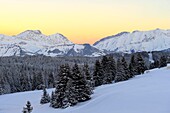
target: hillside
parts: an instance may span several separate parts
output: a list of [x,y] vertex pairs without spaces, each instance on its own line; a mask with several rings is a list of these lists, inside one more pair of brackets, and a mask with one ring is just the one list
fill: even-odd
[[[170,85],[169,78],[170,80],[170,65],[167,67],[159,69],[155,69],[148,71],[143,75],[139,75],[132,79],[127,81],[114,84],[106,85],[101,86],[96,88],[93,95],[91,100],[77,105],[75,107],[71,107],[63,110],[61,109],[54,109],[49,107],[49,104],[43,105],[39,104],[42,93],[42,91],[33,91],[20,93],[10,94],[0,96],[0,113],[21,113],[23,107],[26,103],[27,100],[30,100],[34,108],[33,113],[87,113],[169,113],[170,111],[169,105],[170,99],[169,97],[170,93],[169,87]],[[51,89],[47,91],[50,92],[55,89]]]

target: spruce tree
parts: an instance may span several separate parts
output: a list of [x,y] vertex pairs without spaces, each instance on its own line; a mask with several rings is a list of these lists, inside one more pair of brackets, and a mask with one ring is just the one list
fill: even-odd
[[33,90],[38,89],[39,90],[43,89],[43,79],[42,74],[43,73],[34,71],[33,73],[32,84],[32,88]]
[[102,85],[103,81],[104,76],[103,78],[103,72],[101,64],[99,60],[96,60],[96,64],[95,62],[93,77],[94,83],[96,87]]
[[55,86],[54,83],[55,85],[54,80],[54,76],[52,72],[51,71],[48,77],[48,86],[49,88],[53,88]]
[[115,59],[111,56],[108,57],[109,63],[109,67],[112,74],[112,82],[115,78],[116,74],[116,64]]
[[26,107],[24,107],[22,112],[25,113],[31,113],[33,109],[33,107],[31,105],[30,101],[27,101]]
[[67,66],[63,65],[61,66],[60,67],[60,68],[57,78],[55,91],[53,97],[54,99],[51,100],[51,104],[50,106],[54,108],[65,108],[69,106],[68,98],[67,95],[69,95],[65,93],[67,93],[66,89],[68,80],[69,80],[70,72],[70,70]]
[[[91,89],[91,91],[94,89],[93,86],[94,88],[93,83],[93,79],[91,75],[90,76],[89,67],[87,63],[85,65],[84,63],[83,71],[83,75],[85,78],[87,82],[87,84]],[[91,93],[92,93],[93,92],[91,92]]]
[[4,94],[4,90],[2,86],[0,84],[0,95],[3,95]]
[[37,77],[36,75],[37,88],[39,90],[43,89],[44,87],[43,76],[41,72],[38,72]]
[[31,89],[30,86],[28,77],[25,72],[21,72],[23,73],[20,73],[20,83],[21,91],[27,91]]
[[124,79],[125,78],[124,80],[127,80],[132,77],[131,76],[129,69],[129,68],[126,61],[124,57],[123,56],[121,63],[122,61],[122,65],[125,73]]
[[154,68],[159,68],[160,62],[161,61],[158,60],[154,61]]
[[27,101],[26,108],[27,106],[28,113],[31,113],[33,109],[33,107],[31,107],[31,105],[30,101]]
[[69,79],[67,85],[66,90],[67,88],[67,94],[66,92],[67,95],[66,96],[68,97],[68,101],[69,105],[68,103],[69,106],[73,106],[77,104],[78,102],[78,98],[77,100],[76,93],[77,93],[75,89],[76,89],[74,85],[73,84],[73,80],[71,79]]
[[149,69],[154,69],[155,67],[154,63],[150,63]]
[[85,78],[80,71],[80,70],[77,64],[75,62],[75,64],[72,69],[72,74],[71,79],[73,80],[72,83],[72,87],[74,87],[74,93],[76,97],[78,102],[81,102],[91,99],[90,94],[91,96],[91,88],[89,87]]
[[102,64],[101,62],[103,73],[103,83],[101,84],[107,84],[112,83],[113,78],[111,77],[113,77],[112,72],[110,65],[111,63],[110,64],[111,60],[110,62],[107,56],[103,56],[102,61],[101,60]]
[[115,82],[118,82],[126,80],[126,76],[125,71],[123,66],[122,61],[123,60],[119,59],[117,61],[117,70],[115,78]]
[[130,64],[129,64],[130,78],[131,78],[138,74],[137,68],[135,60],[135,58],[134,53],[131,57]]
[[5,84],[5,76],[1,76],[0,74],[0,95],[3,95],[5,92],[4,88]]
[[54,106],[55,100],[55,96],[53,95],[55,95],[54,91],[52,91],[50,100],[50,104],[51,108],[53,104]]
[[137,60],[136,58],[137,62],[136,60],[137,66],[138,75],[139,74],[143,74],[146,69],[145,63],[143,58],[142,57],[140,53],[137,54]]
[[167,65],[167,58],[165,56],[161,56],[160,60],[160,64],[159,67],[161,68],[162,67],[166,67]]
[[43,94],[41,100],[40,99],[40,104],[45,104],[50,102],[50,97],[45,88],[43,90]]

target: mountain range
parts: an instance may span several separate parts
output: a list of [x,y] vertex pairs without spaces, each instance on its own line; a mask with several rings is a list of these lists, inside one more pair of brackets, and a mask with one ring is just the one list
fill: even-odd
[[97,56],[104,55],[104,52],[101,51],[94,47],[89,44],[75,44],[68,40],[66,37],[59,33],[47,36],[41,33],[41,31],[37,30],[27,30],[15,36],[10,36],[0,35],[0,56],[16,56],[35,55],[56,56]]
[[0,37],[0,56],[17,56],[34,55],[57,56],[85,56],[94,57],[116,52],[124,52],[128,53],[146,51],[158,51],[165,50],[170,48],[170,30],[166,30],[156,29],[157,30],[143,31],[133,31],[132,33],[128,32],[124,32],[111,36],[106,37],[98,41],[92,45],[88,44],[76,44],[70,41],[63,35],[58,33],[56,34],[50,35],[48,36],[41,33],[41,31],[37,30],[28,30],[21,33],[15,36],[8,36],[1,34]]

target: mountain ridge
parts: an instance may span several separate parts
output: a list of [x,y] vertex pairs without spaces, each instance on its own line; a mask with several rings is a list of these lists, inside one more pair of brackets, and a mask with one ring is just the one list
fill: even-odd
[[[49,36],[42,34],[43,33],[39,30],[27,30],[15,36],[12,36],[0,35],[0,56],[18,56],[33,55],[37,55],[54,56],[52,57],[59,56],[88,56],[92,57],[93,56],[97,56],[104,55],[104,52],[101,51],[90,45],[76,44],[75,44],[69,40],[63,35],[59,33],[48,35]],[[85,46],[91,46],[88,50],[86,49],[87,47]],[[90,53],[87,51],[91,51]]]
[[105,50],[113,52],[124,52],[131,53],[132,51],[136,52],[147,51],[158,51],[170,48],[170,30],[154,29],[156,30],[144,31],[134,31],[130,33],[126,32],[120,33],[116,35],[106,37],[100,40],[92,45],[100,50]]
[[55,57],[56,56],[85,56],[94,57],[104,55],[111,53],[118,52],[129,53],[146,51],[150,52],[151,51],[159,51],[166,50],[170,48],[170,30],[154,29],[156,30],[144,31],[139,31],[137,30],[130,33],[131,32],[122,32],[115,35],[105,37],[91,45],[87,43],[83,44],[76,44],[72,42],[66,37],[63,35],[59,33],[57,33],[49,35],[45,35],[39,30],[27,30],[14,36],[9,36],[1,34],[0,35],[0,56],[15,56],[36,55],[42,55]]

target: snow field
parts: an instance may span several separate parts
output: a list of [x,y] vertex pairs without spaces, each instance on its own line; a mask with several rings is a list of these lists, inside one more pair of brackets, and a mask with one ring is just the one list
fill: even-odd
[[[142,75],[139,75],[134,78],[127,81],[117,83],[108,85],[104,85],[96,88],[93,95],[91,100],[86,102],[80,103],[73,107],[70,107],[66,109],[54,109],[50,107],[49,108],[49,104],[41,105],[40,102],[42,91],[33,91],[18,93],[3,95],[0,96],[0,113],[21,113],[22,109],[25,105],[27,100],[29,100],[34,108],[32,113],[170,113],[170,106],[169,108],[170,100],[170,89],[169,91],[170,84],[169,79],[170,81],[170,65],[167,66],[167,67],[159,69],[153,69]],[[51,91],[55,89],[49,89],[48,92],[51,93]]]

